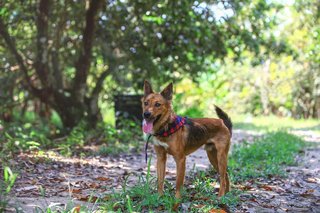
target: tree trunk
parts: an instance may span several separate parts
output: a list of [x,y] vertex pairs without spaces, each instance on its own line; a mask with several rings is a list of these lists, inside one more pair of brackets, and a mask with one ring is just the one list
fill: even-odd
[[[37,46],[35,62],[32,67],[27,65],[25,58],[18,50],[15,43],[14,38],[10,36],[8,29],[0,15],[0,34],[3,38],[9,50],[16,60],[25,77],[25,83],[28,90],[32,95],[55,110],[59,115],[66,130],[69,131],[78,124],[82,120],[86,120],[91,125],[88,127],[94,127],[101,118],[100,110],[98,106],[98,97],[102,87],[104,80],[108,74],[108,71],[103,72],[98,81],[97,85],[92,94],[88,97],[87,77],[90,70],[92,58],[92,52],[94,41],[95,30],[99,12],[103,5],[104,0],[91,0],[85,15],[85,24],[84,26],[82,44],[78,50],[79,54],[74,66],[76,71],[75,76],[72,82],[72,88],[67,88],[63,83],[63,69],[59,65],[59,50],[54,48],[60,48],[60,34],[55,40],[54,47],[50,51],[49,44],[49,40],[52,40],[52,36],[49,32],[50,22],[50,15],[51,7],[54,1],[40,0],[37,11],[36,27],[37,31],[36,48]],[[33,70],[35,78],[31,78],[30,70]],[[59,31],[63,27],[58,27]]]
[[317,72],[314,75],[314,92],[313,90],[314,96],[314,110],[313,117],[316,118],[320,118],[320,78]]

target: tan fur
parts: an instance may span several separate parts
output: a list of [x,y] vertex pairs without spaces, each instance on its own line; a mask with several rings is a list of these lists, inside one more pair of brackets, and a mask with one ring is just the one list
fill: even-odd
[[[181,198],[181,188],[184,182],[186,158],[188,155],[195,151],[203,145],[204,145],[210,162],[213,166],[220,176],[220,187],[218,197],[222,196],[230,190],[230,185],[227,170],[227,160],[230,144],[231,134],[221,119],[209,118],[199,118],[195,119],[192,119],[194,125],[203,130],[203,135],[197,140],[189,140],[190,136],[189,133],[190,129],[187,124],[181,128],[176,132],[168,137],[161,137],[157,136],[157,140],[168,145],[165,147],[163,145],[155,144],[154,147],[157,157],[158,193],[162,195],[164,182],[167,154],[172,155],[176,163],[177,174],[176,183],[176,198]],[[172,92],[172,85],[170,85],[164,89],[161,93],[153,93],[151,86],[148,82],[145,82],[145,95],[142,99],[143,112],[147,111],[151,112],[152,117],[155,118],[160,115],[161,115],[158,121],[154,124],[153,129],[154,133],[163,128],[167,127],[169,123],[173,121],[175,113],[172,108],[171,102]],[[156,102],[162,105],[158,107],[154,107]],[[148,102],[148,106],[145,106],[144,102]]]

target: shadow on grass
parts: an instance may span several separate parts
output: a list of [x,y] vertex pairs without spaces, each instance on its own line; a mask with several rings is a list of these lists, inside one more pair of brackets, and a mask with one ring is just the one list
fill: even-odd
[[309,127],[304,127],[296,128],[292,128],[292,130],[296,130],[307,131],[319,131],[320,133],[320,124],[317,125],[316,125]]
[[265,131],[269,129],[270,127],[271,126],[263,125],[256,125],[252,123],[242,122],[235,122],[234,125],[234,129],[248,130],[253,131]]

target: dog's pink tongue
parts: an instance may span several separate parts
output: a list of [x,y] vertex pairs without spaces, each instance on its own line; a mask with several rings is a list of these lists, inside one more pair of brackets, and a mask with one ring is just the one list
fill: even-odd
[[153,127],[153,122],[147,122],[144,118],[143,123],[143,131],[148,134],[152,133]]

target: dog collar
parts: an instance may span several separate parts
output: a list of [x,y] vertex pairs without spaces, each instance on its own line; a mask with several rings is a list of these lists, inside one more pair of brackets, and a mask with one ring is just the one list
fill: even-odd
[[186,117],[176,116],[175,115],[174,121],[168,124],[168,128],[164,128],[160,130],[156,133],[155,132],[154,136],[167,137],[173,134],[179,130],[179,129],[185,125],[186,121]]
[[168,128],[162,129],[156,133],[154,134],[149,134],[147,141],[145,145],[145,160],[147,164],[148,153],[147,155],[147,153],[149,140],[150,140],[152,136],[168,137],[169,136],[176,132],[182,127],[186,124],[187,120],[187,117],[175,116],[175,118],[173,122],[168,125]]

